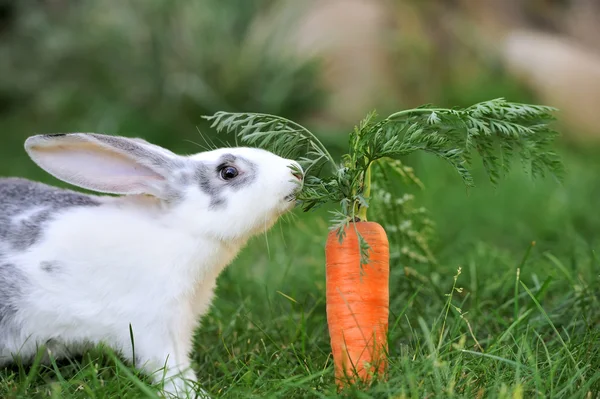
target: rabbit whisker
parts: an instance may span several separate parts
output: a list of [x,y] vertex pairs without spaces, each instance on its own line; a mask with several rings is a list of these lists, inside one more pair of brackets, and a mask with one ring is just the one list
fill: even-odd
[[199,128],[197,126],[196,129],[198,133],[202,138],[208,147],[209,149],[214,150],[212,149],[217,149],[217,147],[213,141],[211,139],[210,143],[208,138],[207,140],[207,135],[203,134]]

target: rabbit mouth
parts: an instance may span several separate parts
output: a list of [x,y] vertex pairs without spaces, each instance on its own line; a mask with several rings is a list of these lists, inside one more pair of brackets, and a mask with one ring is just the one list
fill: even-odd
[[284,197],[284,201],[289,202],[295,202],[297,198],[297,195],[301,192],[302,188],[302,184],[297,182],[295,182],[295,186],[293,190],[287,195]]
[[303,186],[299,185],[298,186],[294,188],[294,190],[284,197],[284,201],[289,202],[295,202],[297,198],[297,196],[301,191],[302,187]]

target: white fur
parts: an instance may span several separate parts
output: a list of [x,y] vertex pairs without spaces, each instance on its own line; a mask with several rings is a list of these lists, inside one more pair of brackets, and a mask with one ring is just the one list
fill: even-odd
[[[227,204],[223,209],[210,209],[210,197],[194,184],[183,187],[182,200],[169,202],[156,197],[136,194],[122,197],[96,197],[103,203],[97,207],[77,207],[64,210],[45,225],[43,239],[25,252],[14,255],[10,260],[23,271],[30,287],[14,324],[22,327],[7,339],[11,347],[0,348],[0,362],[7,361],[17,352],[26,360],[37,352],[37,345],[47,343],[54,356],[80,352],[85,347],[102,342],[121,352],[125,358],[133,361],[129,325],[133,327],[137,365],[152,374],[166,365],[166,377],[175,377],[164,390],[184,396],[187,389],[185,380],[195,381],[189,358],[194,330],[210,306],[218,275],[233,260],[250,237],[271,227],[281,214],[292,208],[293,204],[283,198],[297,186],[288,166],[294,162],[257,149],[236,148],[215,150],[188,157],[178,157],[184,165],[214,161],[226,152],[250,159],[258,165],[258,178],[248,187],[235,192],[226,190]],[[56,270],[52,273],[43,272],[39,266],[42,261],[55,262]],[[76,166],[78,159],[65,163],[70,167]],[[160,371],[154,375],[157,381],[164,375]],[[78,151],[78,158],[86,158]],[[121,158],[118,167],[123,168]]]

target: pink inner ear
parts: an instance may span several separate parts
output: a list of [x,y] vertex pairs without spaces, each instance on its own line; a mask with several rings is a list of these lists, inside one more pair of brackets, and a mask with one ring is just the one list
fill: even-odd
[[165,178],[151,169],[141,164],[132,158],[92,143],[82,143],[35,148],[35,160],[47,171],[62,180],[92,190],[120,194],[136,194],[145,193],[154,194],[159,187],[160,182],[164,182]]

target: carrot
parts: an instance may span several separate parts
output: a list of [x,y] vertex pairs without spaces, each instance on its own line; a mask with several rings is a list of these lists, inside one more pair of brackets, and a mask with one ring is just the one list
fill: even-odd
[[[326,245],[326,307],[335,372],[338,387],[342,388],[345,382],[354,383],[357,378],[364,382],[369,382],[374,374],[382,377],[387,367],[387,338],[389,307],[389,243],[383,227],[376,222],[357,222],[347,225],[342,243],[338,240],[337,231],[330,231]],[[357,231],[370,247],[369,252],[368,263],[361,265],[360,249]]]

